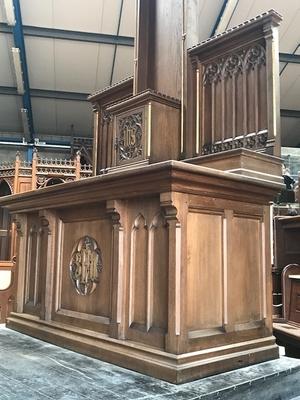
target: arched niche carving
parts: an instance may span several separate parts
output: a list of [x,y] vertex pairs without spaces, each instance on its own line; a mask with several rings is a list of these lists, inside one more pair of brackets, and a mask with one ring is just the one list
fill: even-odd
[[148,312],[147,326],[148,330],[152,327],[167,330],[168,289],[168,230],[167,223],[162,213],[157,213],[153,218],[150,225],[149,234],[148,259],[148,293],[147,297],[148,307],[147,306]]
[[129,307],[130,307],[129,314],[129,324],[135,323],[139,325],[146,325],[147,315],[147,304],[146,300],[147,286],[147,263],[148,229],[145,217],[141,214],[138,214],[135,219],[132,226],[131,233],[130,264],[130,294]]
[[0,179],[0,197],[6,196],[7,195],[11,195],[13,192],[11,185],[6,179]]

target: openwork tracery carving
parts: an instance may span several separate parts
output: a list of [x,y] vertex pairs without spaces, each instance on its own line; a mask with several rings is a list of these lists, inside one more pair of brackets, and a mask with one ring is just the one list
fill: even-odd
[[70,264],[70,276],[77,292],[81,295],[88,295],[94,292],[99,281],[99,275],[103,268],[102,256],[101,251],[95,239],[89,236],[83,236],[77,243],[72,254]]
[[130,160],[141,157],[143,153],[143,147],[142,140],[143,132],[142,128],[143,116],[142,112],[138,112],[119,119],[118,126],[118,132],[116,140],[116,147],[118,154],[119,161]]
[[232,77],[240,73],[244,73],[250,69],[254,69],[256,66],[265,64],[266,60],[265,50],[263,46],[259,44],[256,44],[248,49],[244,49],[238,52],[230,54],[226,57],[221,58],[210,63],[206,65],[204,70],[203,77],[203,84],[205,85],[217,82],[222,80],[228,77]]
[[229,138],[222,141],[218,141],[213,143],[209,143],[202,146],[202,154],[205,155],[216,153],[223,151],[240,148],[244,148],[254,150],[258,149],[265,148],[267,143],[268,137],[268,130],[264,130],[256,133],[252,133],[245,135],[241,135],[234,138]]

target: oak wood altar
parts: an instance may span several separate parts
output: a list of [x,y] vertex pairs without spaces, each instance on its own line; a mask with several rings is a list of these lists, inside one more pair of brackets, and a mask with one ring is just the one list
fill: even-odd
[[[19,278],[16,312],[7,320],[9,327],[107,361],[176,383],[183,382],[277,357],[278,351],[272,332],[272,290],[270,248],[270,202],[282,186],[278,175],[280,160],[265,153],[280,145],[277,121],[278,115],[276,68],[278,61],[275,50],[277,27],[281,18],[276,12],[271,11],[187,52],[187,47],[196,45],[197,19],[185,18],[197,12],[198,1],[142,0],[138,2],[137,34],[134,77],[89,96],[95,111],[94,164],[98,176],[81,181],[6,198],[0,202],[13,213],[20,227],[17,246]],[[203,82],[201,73],[211,58],[214,63],[220,55],[230,59],[238,52],[247,80],[239,72],[231,80],[213,82],[205,88],[205,105],[201,99]],[[243,124],[236,120],[238,128],[226,126],[226,135],[219,129],[235,110],[240,115],[238,105],[242,98],[247,117]],[[231,97],[233,107],[222,108],[218,116],[219,100]],[[261,93],[246,91],[253,79],[263,88]],[[203,157],[204,148],[212,152],[231,149],[226,155],[212,154]],[[214,84],[218,87],[218,104],[214,99]],[[249,117],[254,106],[254,120]],[[205,168],[205,162],[214,168]]]
[[[19,272],[17,310],[8,320],[8,326],[21,331],[117,364],[177,383],[276,357],[278,353],[272,334],[271,276],[269,238],[269,199],[279,188],[280,184],[236,175],[175,161],[169,161],[108,174],[56,187],[51,187],[1,200],[15,214],[20,227],[18,239],[18,264]],[[78,262],[80,254],[90,260],[88,264]],[[78,248],[79,240],[86,242]]]

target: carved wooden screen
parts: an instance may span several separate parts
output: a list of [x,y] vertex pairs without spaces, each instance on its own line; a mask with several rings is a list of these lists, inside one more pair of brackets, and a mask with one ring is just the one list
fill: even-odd
[[209,39],[190,50],[194,72],[194,89],[196,93],[193,96],[195,100],[195,154],[209,154],[241,147],[256,150],[263,150],[267,147],[272,148],[279,145],[279,116],[278,77],[278,60],[276,28],[281,18],[276,12],[271,11],[226,32]]
[[[11,223],[9,214],[8,210],[4,209],[5,208],[0,207],[0,261],[5,261],[10,260],[10,255],[11,247],[10,249],[11,235]],[[9,186],[5,180],[0,180],[0,197],[12,194]]]
[[224,56],[211,62],[206,63],[201,66],[201,83],[202,105],[201,109],[203,154],[209,154],[237,147],[246,147],[252,149],[265,147],[267,138],[267,125],[266,116],[267,112],[266,91],[266,83],[264,78],[266,74],[265,48],[263,44],[256,44]]

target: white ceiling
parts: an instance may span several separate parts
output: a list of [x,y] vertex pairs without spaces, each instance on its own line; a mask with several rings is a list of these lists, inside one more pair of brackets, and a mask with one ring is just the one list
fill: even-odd
[[[57,91],[87,94],[103,88],[133,74],[133,48],[128,46],[27,36],[25,36],[25,42],[30,88]],[[124,0],[119,29],[118,28],[122,0],[20,0],[23,25],[70,31],[98,33],[135,37],[135,0]],[[67,139],[70,135],[81,136],[92,136],[92,114],[90,104],[86,101],[62,100],[31,97],[33,117],[36,135],[42,139],[54,137]],[[280,52],[293,53],[300,43],[300,0],[229,0],[234,6],[228,17],[225,27],[230,28],[271,8],[273,8],[284,16],[280,29]],[[199,30],[189,37],[191,45],[211,35],[225,0],[189,0],[197,3],[199,14],[188,13],[188,20],[193,18],[198,20]],[[0,136],[7,137],[7,132],[12,137],[23,137],[20,112],[22,101],[21,97],[10,95],[0,95]],[[281,109],[300,110],[300,64],[281,64]],[[0,33],[0,86],[16,87],[11,56],[11,49],[14,45],[12,34]],[[283,145],[294,146],[300,144],[300,118],[282,118],[282,129]],[[3,10],[3,0],[0,0],[0,22],[6,22]],[[294,54],[300,54],[300,49]]]
[[[77,41],[29,36],[25,36],[25,45],[30,88],[37,89],[75,93],[88,94],[133,74],[133,47],[82,41]],[[86,32],[134,37],[134,28],[135,0],[124,0],[123,4],[119,30],[118,29],[122,0],[20,0],[23,26],[31,26],[69,31]],[[69,136],[72,128],[72,134],[76,136],[92,136],[92,114],[90,104],[86,101],[80,101],[49,99],[31,97],[33,119],[36,136],[42,139],[47,136]],[[8,95],[0,95],[0,136],[6,136],[9,131],[11,136],[23,137],[22,126],[19,114],[22,103],[18,96]],[[16,87],[16,81],[13,71],[11,49],[14,45],[12,34],[0,33],[0,57],[1,61],[0,78],[0,86]],[[0,22],[6,22],[2,1],[0,0]]]

